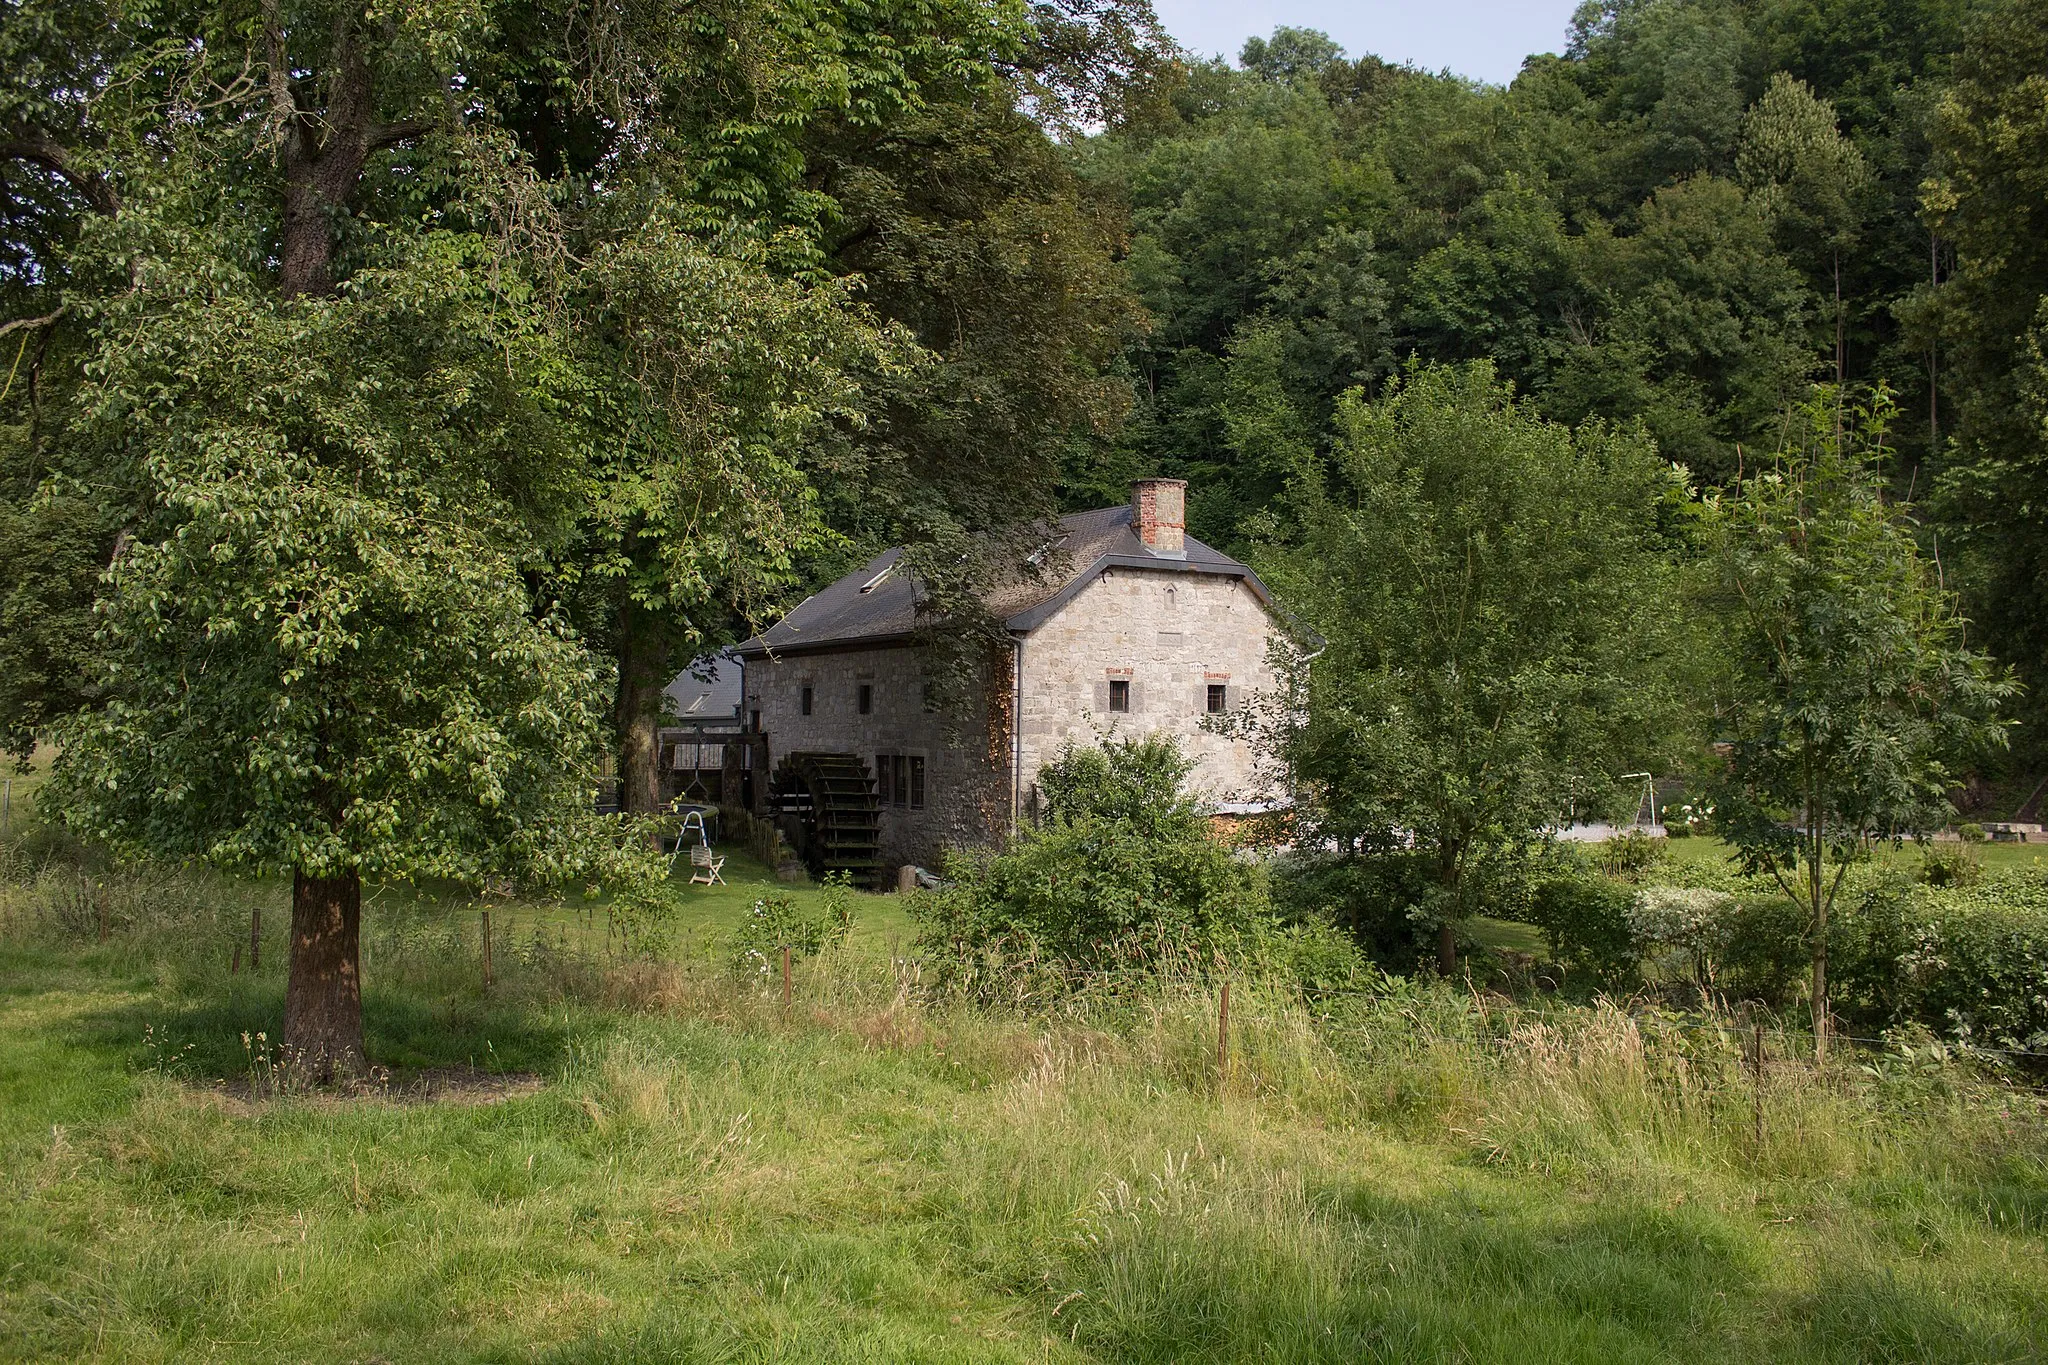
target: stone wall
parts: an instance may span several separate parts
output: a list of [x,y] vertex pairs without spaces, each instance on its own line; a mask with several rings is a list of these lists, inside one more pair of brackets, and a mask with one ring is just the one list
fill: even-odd
[[[1222,684],[1228,709],[1237,710],[1252,691],[1272,689],[1276,680],[1266,657],[1269,640],[1286,637],[1258,599],[1238,579],[1117,567],[1105,572],[1025,639],[1023,660],[1022,755],[1025,801],[1029,805],[1033,776],[1069,742],[1093,744],[1096,728],[1113,725],[1120,736],[1172,733],[1197,763],[1191,782],[1213,800],[1260,800],[1273,795],[1260,789],[1249,744],[1202,730],[1210,684]],[[1111,680],[1129,682],[1130,711],[1116,715],[1109,711]]]
[[[935,866],[944,847],[988,842],[1007,833],[1011,812],[1007,710],[1008,669],[999,680],[998,735],[992,736],[985,704],[963,721],[927,708],[920,652],[909,646],[748,659],[745,672],[746,711],[758,711],[767,737],[771,770],[788,752],[815,751],[857,754],[874,776],[878,753],[907,754],[925,759],[925,790],[922,810],[882,806],[881,851],[886,862]],[[860,686],[871,688],[871,713],[861,714],[858,703]],[[802,715],[802,688],[812,688],[811,715]]]
[[[1231,711],[1276,682],[1267,658],[1268,641],[1285,637],[1259,600],[1235,578],[1119,567],[1103,573],[1024,639],[1022,739],[1013,741],[1008,715],[1012,661],[1003,660],[971,717],[953,718],[927,708],[920,652],[909,645],[747,660],[745,711],[759,713],[773,767],[788,753],[809,750],[857,754],[874,773],[878,753],[914,755],[926,761],[924,809],[882,808],[881,838],[884,860],[935,865],[945,847],[989,843],[1008,834],[1015,800],[1030,810],[1035,774],[1069,741],[1090,745],[1101,726],[1127,736],[1166,731],[1197,761],[1191,782],[1213,801],[1265,800],[1248,743],[1204,731],[1209,686],[1222,685]],[[1130,711],[1109,711],[1110,681],[1129,682]],[[1022,783],[1012,786],[1012,743],[1021,759]],[[859,712],[859,688],[871,688],[872,711]],[[811,714],[802,714],[803,687],[812,690]]]

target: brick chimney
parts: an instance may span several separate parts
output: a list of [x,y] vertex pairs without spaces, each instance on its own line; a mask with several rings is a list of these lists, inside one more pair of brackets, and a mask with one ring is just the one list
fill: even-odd
[[1133,481],[1132,492],[1133,530],[1151,553],[1162,558],[1185,558],[1185,480],[1160,478]]

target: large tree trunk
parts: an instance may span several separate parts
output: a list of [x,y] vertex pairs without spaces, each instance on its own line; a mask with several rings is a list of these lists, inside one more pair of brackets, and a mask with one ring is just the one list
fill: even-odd
[[360,877],[354,872],[331,878],[315,878],[299,872],[294,875],[290,964],[282,1040],[287,1057],[321,1082],[360,1073],[365,1067],[359,973]]
[[658,625],[647,612],[629,605],[620,612],[617,636],[619,677],[614,716],[619,742],[620,799],[622,811],[633,814],[653,814],[661,809],[657,764],[658,734],[664,689],[669,679],[669,648]]
[[380,122],[376,117],[374,79],[358,28],[362,13],[343,13],[335,24],[325,77],[327,101],[324,109],[303,108],[292,78],[293,66],[274,0],[264,5],[269,88],[273,114],[283,131],[279,165],[285,182],[279,258],[279,291],[287,297],[321,296],[334,291],[333,258],[337,221],[353,204],[366,163],[373,152],[420,136],[428,127],[416,121]]

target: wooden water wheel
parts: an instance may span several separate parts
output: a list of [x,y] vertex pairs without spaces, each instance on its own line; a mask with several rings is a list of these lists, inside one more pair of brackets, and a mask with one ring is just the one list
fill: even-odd
[[879,890],[884,878],[879,852],[880,812],[874,782],[868,768],[856,754],[797,752],[786,755],[775,770],[770,791],[770,805],[791,844],[814,878],[845,872],[863,889]]

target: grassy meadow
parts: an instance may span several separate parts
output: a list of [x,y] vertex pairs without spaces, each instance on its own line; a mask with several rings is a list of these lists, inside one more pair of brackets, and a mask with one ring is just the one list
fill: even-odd
[[[2048,1123],[2038,1091],[1902,1049],[1815,1072],[1775,1035],[1762,1072],[1744,1060],[1742,1034],[1643,1010],[1513,1001],[1465,986],[1390,981],[1317,1000],[1250,979],[1233,983],[1229,1058],[1218,1068],[1214,987],[1197,979],[1132,989],[1112,981],[1059,1004],[973,1009],[919,992],[901,898],[860,896],[853,939],[781,982],[736,974],[721,939],[770,878],[736,854],[724,888],[686,887],[673,922],[627,933],[600,903],[493,905],[493,987],[483,987],[478,906],[422,892],[379,891],[365,908],[365,1014],[379,1083],[351,1098],[300,1092],[265,1051],[282,1009],[286,888],[189,874],[38,869],[13,845],[0,903],[0,1359],[108,1361],[1844,1361],[2021,1361],[2048,1355]],[[261,966],[230,972],[253,908],[264,912]]]

